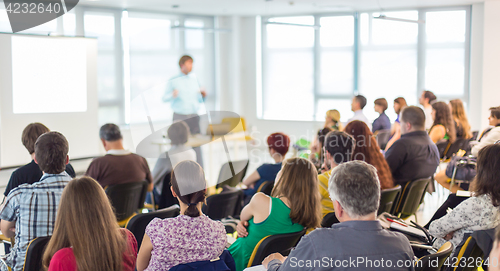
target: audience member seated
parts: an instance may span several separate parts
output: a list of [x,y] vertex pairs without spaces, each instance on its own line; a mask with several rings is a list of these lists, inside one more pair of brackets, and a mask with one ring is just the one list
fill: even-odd
[[334,109],[330,110],[329,109],[326,113],[325,119],[324,128],[329,128],[333,130],[338,130],[342,131],[343,129],[342,123],[340,121],[340,113],[338,110]]
[[272,235],[298,232],[306,228],[317,228],[320,224],[320,215],[321,211],[319,199],[317,172],[311,162],[306,159],[300,158],[292,158],[285,161],[282,169],[277,175],[274,188],[270,197],[262,193],[256,193],[252,198],[249,204],[243,208],[237,228],[239,238],[228,248],[235,261],[237,271],[243,270],[247,265],[254,248],[261,239],[267,236]]
[[[263,262],[264,267],[271,271],[302,270],[335,270],[339,263],[346,263],[339,270],[355,269],[363,270],[413,270],[414,255],[408,239],[401,233],[385,230],[377,220],[377,213],[380,197],[380,188],[376,170],[373,166],[361,161],[352,161],[340,165],[333,170],[329,183],[329,192],[334,203],[336,216],[341,223],[334,224],[331,229],[325,228],[317,229],[302,238],[296,247],[287,258],[278,253],[271,254]],[[392,264],[386,264],[382,269],[372,263],[382,261]],[[406,262],[406,267],[396,267],[398,262]],[[348,265],[356,258],[356,267]],[[361,257],[363,262],[358,261]],[[303,263],[302,267],[297,265]]]
[[[494,242],[489,255],[489,266],[488,270],[491,271],[500,271],[500,264],[496,264],[500,261],[500,227],[497,227],[495,231]],[[493,260],[493,264],[491,263]]]
[[290,138],[286,135],[282,133],[274,133],[267,137],[267,142],[270,155],[275,162],[275,164],[265,163],[260,166],[242,182],[249,188],[244,190],[246,201],[247,203],[254,194],[255,194],[261,184],[265,181],[275,181],[277,173],[281,170],[282,166],[282,162],[285,158],[285,156],[288,151],[290,144]]
[[120,184],[134,182],[148,181],[150,184],[149,192],[153,189],[153,180],[146,159],[136,154],[130,152],[124,149],[122,135],[118,126],[114,124],[105,124],[100,129],[100,138],[106,152],[105,156],[94,159],[89,166],[85,175],[89,176],[98,181],[99,184],[103,187],[110,185]]
[[406,101],[403,97],[399,97],[394,100],[394,104],[393,106],[394,110],[397,115],[397,117],[391,129],[391,138],[387,144],[385,150],[386,151],[391,147],[393,143],[399,139],[400,139],[401,135],[400,130],[400,114],[402,110],[403,109],[408,106],[407,105]]
[[324,140],[327,134],[332,131],[332,129],[327,127],[326,127],[319,130],[311,145],[311,150],[310,148],[311,153],[309,157],[310,161],[314,164],[317,170],[321,170],[321,168],[324,162],[324,149],[323,151]]
[[374,166],[377,170],[378,178],[380,182],[381,189],[385,189],[394,187],[394,182],[391,171],[382,153],[374,136],[366,124],[360,121],[353,121],[348,124],[345,129],[345,132],[353,136],[356,142],[353,154],[353,160],[363,161]]
[[183,161],[196,161],[197,156],[196,153],[192,147],[186,145],[189,137],[189,128],[185,122],[180,121],[172,124],[167,131],[168,137],[171,142],[171,146],[170,150],[160,156],[156,163],[152,173],[154,185],[153,194],[155,198],[155,202],[159,202],[159,198],[162,192],[163,186],[168,184],[164,184],[163,181],[166,175],[171,173],[172,169],[179,163]]
[[34,160],[39,166],[43,173],[41,179],[37,182],[33,184],[23,184],[11,191],[6,198],[0,212],[0,229],[4,236],[11,238],[15,236],[15,242],[10,253],[6,257],[5,262],[0,263],[0,270],[7,271],[9,266],[12,271],[22,271],[28,245],[32,240],[38,237],[51,236],[53,231],[56,215],[59,203],[64,188],[72,178],[65,171],[67,165],[69,161],[68,153],[69,147],[66,138],[58,132],[48,132],[41,135],[36,141],[34,146],[35,154]]
[[391,128],[391,124],[389,119],[385,112],[387,110],[388,106],[387,100],[384,98],[379,98],[374,101],[374,109],[378,114],[379,112],[379,118],[375,119],[372,125],[372,132],[374,133],[381,130],[390,130]]
[[469,139],[473,137],[472,136],[471,127],[466,114],[463,103],[460,99],[454,99],[449,102],[449,106],[455,123],[455,127],[457,138]]
[[390,168],[396,184],[400,184],[403,188],[407,182],[414,180],[433,176],[440,161],[439,153],[436,145],[431,140],[425,129],[425,115],[420,107],[410,106],[403,109],[400,119],[401,125],[401,138],[395,142],[385,154],[386,159]]
[[168,270],[174,266],[185,263],[217,259],[224,251],[227,241],[225,228],[221,222],[212,220],[202,213],[202,206],[205,201],[206,185],[205,175],[200,165],[193,161],[183,161],[176,166],[172,174],[171,187],[172,194],[179,199],[180,211],[181,215],[174,218],[161,219],[155,218],[147,226],[137,259],[137,271],[144,271]]
[[338,165],[352,160],[355,146],[355,141],[353,137],[344,132],[336,131],[331,131],[325,138],[324,145],[325,163],[324,167],[326,170],[318,176],[319,190],[321,197],[322,216],[323,216],[334,211],[333,207],[333,203],[330,198],[328,190],[328,181],[330,178],[332,170]]
[[442,102],[436,102],[432,104],[432,109],[431,116],[432,114],[433,124],[429,131],[429,136],[434,143],[437,143],[443,140],[448,141],[453,144],[456,140],[455,124],[452,117],[450,108],[446,103]]
[[469,232],[494,228],[500,224],[500,182],[498,182],[498,177],[500,173],[500,144],[493,144],[480,149],[477,164],[477,175],[471,187],[474,192],[472,197],[467,199],[454,208],[452,211],[440,218],[430,223],[429,232],[438,239],[434,243],[433,247],[438,248],[449,240],[455,248],[463,239],[464,233]]
[[[35,155],[35,150],[34,145],[38,137],[43,134],[50,131],[46,126],[40,123],[32,123],[25,127],[22,133],[22,142],[26,149],[27,149],[31,156],[32,161],[30,163],[23,166],[15,170],[12,174],[5,190],[4,195],[6,197],[12,189],[16,188],[22,184],[32,184],[40,180],[43,174],[39,166],[35,163],[34,159]],[[71,177],[75,177],[75,172],[73,168],[70,164],[67,164],[65,170]]]
[[354,116],[348,120],[348,123],[355,120],[359,120],[364,122],[368,125],[370,125],[370,124],[366,116],[364,115],[363,110],[367,103],[367,101],[365,97],[361,95],[358,95],[353,98],[351,105],[351,109],[354,113]]
[[492,127],[484,131],[481,136],[477,143],[472,147],[471,153],[473,156],[477,156],[480,150],[486,146],[494,143],[500,140],[500,106],[496,107],[489,108],[490,111],[489,124]]
[[[491,112],[489,119],[489,124],[495,128],[493,129],[487,129],[484,133],[478,144],[477,141],[472,149],[472,155],[477,157],[479,150],[490,144],[492,144],[499,140],[500,140],[500,107],[495,112],[495,108],[490,108]],[[446,176],[446,170],[443,170],[435,174],[435,180],[441,185],[445,188],[449,190],[453,193],[455,193],[459,190],[468,190],[468,184],[463,184],[459,186],[455,184],[453,187],[450,187],[451,176]],[[448,199],[447,201],[450,208],[453,208],[461,202],[463,201],[463,196],[453,200],[453,202],[448,202],[452,199]],[[492,137],[488,139],[490,130],[493,130]],[[497,114],[499,118],[495,118]]]
[[423,107],[426,119],[425,124],[425,128],[426,130],[430,130],[433,125],[432,112],[432,105],[436,100],[437,99],[433,92],[426,90],[424,90],[421,95],[419,102]]
[[43,265],[50,271],[104,270],[113,270],[134,271],[138,248],[136,239],[130,231],[119,228],[110,203],[102,187],[94,180],[88,177],[71,180],[63,191],[53,233],[43,256]]

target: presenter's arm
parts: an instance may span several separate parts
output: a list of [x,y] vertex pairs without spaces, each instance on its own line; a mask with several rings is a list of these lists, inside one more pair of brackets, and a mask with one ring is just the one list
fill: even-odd
[[174,99],[178,96],[178,90],[174,88],[171,80],[169,80],[167,84],[166,90],[162,98],[163,102],[168,102]]

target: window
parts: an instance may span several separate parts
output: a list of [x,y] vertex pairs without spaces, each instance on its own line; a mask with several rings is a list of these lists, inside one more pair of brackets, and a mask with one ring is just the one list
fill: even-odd
[[123,123],[124,110],[120,110],[123,106],[123,91],[120,84],[121,76],[121,71],[117,62],[115,28],[115,13],[107,12],[94,12],[84,12],[84,29],[86,37],[94,37],[98,39],[97,75],[98,79],[99,121],[102,124],[110,122],[115,123]]
[[[263,60],[263,82],[264,86],[263,97],[263,118],[268,119],[301,120],[310,120],[314,114],[314,65],[313,61],[314,51],[314,16],[305,16],[303,17],[296,17],[278,18],[270,20],[271,24],[264,24],[266,31]],[[293,24],[301,24],[304,26],[298,26]]]
[[[390,108],[394,99],[398,97],[404,97],[408,104],[417,104],[417,70],[418,24],[412,23],[379,19],[374,19],[380,14],[365,13],[360,16],[360,35],[366,38],[361,41],[360,50],[360,68],[359,93],[367,98],[367,105],[364,112],[369,120],[373,120],[379,115],[373,109],[373,103],[375,99],[383,97],[387,99]],[[418,20],[418,11],[407,11],[405,12],[395,12],[385,13],[384,16],[412,20]],[[391,120],[395,120],[397,116],[393,110],[389,109],[386,112]]]
[[466,34],[466,12],[463,10],[449,11],[426,12],[426,43],[425,88],[434,92],[438,96],[459,96],[461,99],[465,92],[465,80],[466,74],[465,72],[466,44],[467,39]]
[[[341,112],[341,121],[347,121],[353,114],[350,110],[352,97],[358,93],[364,95],[368,101],[364,112],[371,121],[379,115],[372,109],[374,100],[381,97],[386,98],[391,109],[394,98],[403,96],[409,104],[417,105],[420,93],[425,89],[431,90],[442,100],[459,98],[468,103],[468,65],[470,13],[470,6],[444,9],[429,9],[383,12],[384,16],[408,20],[404,21],[381,19],[375,18],[382,14],[372,12],[348,14],[289,17],[272,17],[262,18],[262,115],[263,119],[304,120],[312,120],[323,121],[326,110],[337,109]],[[396,117],[394,111],[390,109],[386,112],[393,121]],[[416,20],[425,20],[425,23],[417,23]],[[279,103],[287,106],[275,106]],[[308,27],[302,25],[317,26]]]

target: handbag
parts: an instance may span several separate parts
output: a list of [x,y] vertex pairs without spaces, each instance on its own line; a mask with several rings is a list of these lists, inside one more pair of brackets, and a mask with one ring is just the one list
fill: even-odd
[[454,180],[460,180],[469,182],[473,180],[477,173],[476,168],[477,158],[472,156],[464,157],[457,156],[453,156],[450,162],[447,166],[446,171],[446,176]]

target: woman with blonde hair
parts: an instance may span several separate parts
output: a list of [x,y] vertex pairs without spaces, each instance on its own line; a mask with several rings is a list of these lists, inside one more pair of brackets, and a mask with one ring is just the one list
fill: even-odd
[[325,121],[324,127],[330,128],[333,130],[337,130],[342,131],[343,129],[342,123],[340,121],[340,113],[338,110],[334,109],[330,110],[329,110],[326,112]]
[[303,158],[292,158],[284,161],[282,170],[277,174],[275,184],[270,197],[260,192],[255,194],[248,205],[243,208],[237,228],[239,238],[228,248],[235,261],[237,271],[243,270],[247,265],[254,248],[261,239],[267,236],[272,235],[298,232],[306,228],[315,228],[319,226],[321,221],[321,207],[317,171],[313,164],[308,160]]
[[449,106],[451,110],[452,116],[455,122],[455,126],[456,134],[458,138],[468,139],[472,138],[471,126],[470,126],[464,107],[463,102],[459,99],[454,99],[449,102]]
[[137,251],[137,241],[130,231],[120,228],[116,222],[116,218],[107,196],[101,186],[93,179],[88,176],[71,180],[62,193],[53,233],[43,256],[43,264],[46,270],[53,271],[99,270],[120,271],[133,271],[135,266]]

